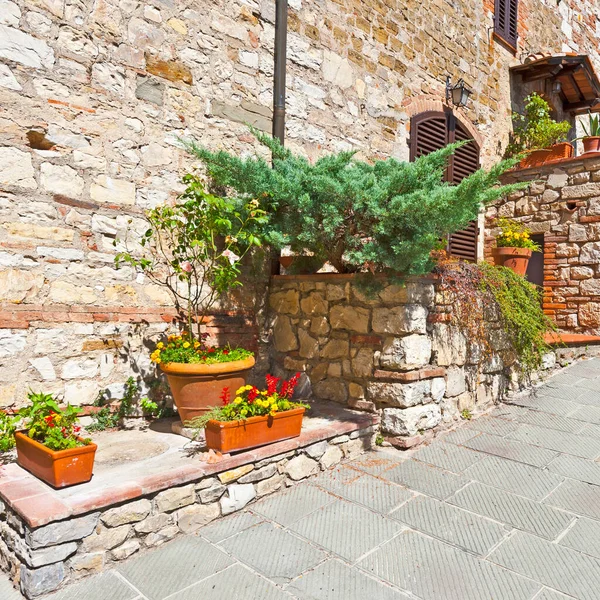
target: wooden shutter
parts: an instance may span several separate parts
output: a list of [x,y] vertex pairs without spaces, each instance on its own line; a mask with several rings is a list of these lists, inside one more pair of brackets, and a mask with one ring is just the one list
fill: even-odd
[[511,46],[516,48],[518,36],[517,32],[518,22],[518,0],[495,0],[494,32]]
[[[411,120],[411,161],[456,141],[472,139],[469,133],[456,119],[451,111],[445,113],[437,112],[428,112],[417,115]],[[446,180],[456,184],[479,168],[479,147],[472,141],[457,151],[450,161],[446,175]],[[477,253],[478,222],[473,220],[466,229],[455,233],[449,236],[448,245],[448,252],[452,255],[466,260],[477,261]]]

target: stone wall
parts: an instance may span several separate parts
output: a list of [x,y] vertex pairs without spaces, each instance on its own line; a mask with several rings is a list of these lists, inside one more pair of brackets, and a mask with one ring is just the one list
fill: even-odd
[[[240,510],[254,500],[284,489],[337,464],[343,459],[354,459],[373,446],[375,426],[364,426],[347,434],[339,435],[281,454],[257,460],[258,452],[250,453],[250,462],[233,469],[219,472],[182,486],[176,486],[104,509],[35,527],[29,526],[17,512],[0,500],[0,567],[8,572],[27,598],[33,598],[55,590],[70,582],[101,571],[137,553],[160,545],[179,535],[192,533],[213,520]],[[121,497],[129,497],[127,487]],[[49,514],[53,508],[49,507],[45,514]],[[22,504],[20,510],[28,510]]]
[[271,335],[267,340],[272,348],[271,368],[278,376],[297,371],[305,373],[303,394],[348,405],[353,408],[381,413],[381,432],[394,444],[403,448],[423,441],[423,434],[449,425],[461,417],[461,411],[482,411],[501,398],[511,383],[510,362],[504,337],[492,320],[490,324],[494,356],[484,362],[469,345],[459,330],[448,323],[450,307],[436,290],[435,281],[424,278],[411,280],[404,286],[381,282],[381,289],[373,292],[360,286],[354,275],[327,275],[280,276],[273,278],[269,300],[271,314],[269,322]]
[[487,211],[486,252],[489,258],[497,231],[494,227],[494,219],[499,216],[509,217],[525,223],[536,234],[544,234],[544,311],[552,317],[561,331],[574,334],[600,335],[600,157],[591,154],[589,158],[583,157],[537,168],[512,172],[506,181],[531,181],[529,187],[512,195]]
[[[274,0],[211,0],[196,5],[180,0],[169,2],[42,0],[0,0],[0,36],[0,409],[20,404],[28,387],[49,389],[78,404],[90,403],[103,388],[121,385],[129,375],[152,380],[143,350],[149,338],[161,334],[170,318],[170,298],[128,269],[114,270],[113,259],[129,223],[139,232],[141,210],[175,198],[182,188],[179,178],[192,166],[189,158],[176,147],[177,136],[193,135],[207,145],[246,153],[256,147],[244,123],[269,131],[271,123],[274,20]],[[510,90],[508,69],[518,58],[491,37],[493,1],[470,0],[458,3],[385,0],[290,0],[287,144],[313,158],[325,151],[353,149],[366,158],[391,156],[408,158],[409,117],[419,111],[443,106],[445,76],[463,77],[474,90],[472,102],[461,116],[482,143],[485,165],[500,153],[510,125]],[[557,8],[536,0],[521,0],[519,52],[574,50],[590,53],[597,63],[593,0],[568,0]],[[214,331],[223,340],[253,342],[252,320],[236,311],[223,316]]]

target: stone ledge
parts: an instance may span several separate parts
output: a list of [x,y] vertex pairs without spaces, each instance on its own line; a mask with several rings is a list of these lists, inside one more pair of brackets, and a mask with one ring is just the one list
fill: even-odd
[[[190,463],[175,468],[167,462],[165,469],[151,474],[141,474],[111,486],[109,479],[103,487],[99,488],[91,482],[70,489],[54,490],[14,463],[0,467],[0,499],[10,507],[32,528],[38,527],[151,494],[173,487],[195,482],[207,477],[248,464],[300,449],[318,442],[371,427],[379,422],[377,414],[359,413],[335,406],[320,407],[314,418],[325,423],[311,428],[304,428],[300,437],[280,442],[233,455],[215,464],[202,463],[197,459]],[[310,424],[311,416],[306,419]]]
[[545,335],[544,338],[545,342],[551,345],[564,345],[573,346],[595,344],[600,344],[600,336],[595,335],[562,333],[558,332],[559,333],[550,333]]
[[443,367],[429,367],[421,369],[405,372],[378,370],[374,372],[374,378],[381,380],[400,381],[398,382],[406,383],[418,381],[431,378],[442,377],[446,376],[446,369]]

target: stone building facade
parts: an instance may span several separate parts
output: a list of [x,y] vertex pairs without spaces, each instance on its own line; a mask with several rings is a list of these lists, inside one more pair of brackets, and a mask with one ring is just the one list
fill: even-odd
[[[102,389],[111,388],[116,394],[129,373],[139,377],[150,370],[144,341],[165,331],[172,316],[169,297],[129,269],[115,270],[112,259],[128,225],[139,229],[142,210],[175,198],[182,189],[180,177],[194,165],[177,146],[177,137],[191,135],[210,147],[249,152],[256,146],[245,125],[247,121],[268,132],[271,127],[274,21],[274,0],[136,1],[0,0],[0,408],[18,405],[29,386],[56,392],[75,404],[89,404]],[[482,164],[490,164],[501,153],[510,129],[511,90],[509,68],[531,52],[574,51],[589,54],[598,66],[596,0],[565,0],[558,5],[540,0],[522,0],[519,4],[519,42],[515,53],[492,36],[494,1],[382,0],[290,0],[288,49],[287,144],[313,158],[328,150],[355,149],[363,159],[392,156],[409,159],[410,117],[424,110],[444,108],[445,78],[463,78],[474,91],[470,104],[458,116],[481,145]],[[217,316],[214,329],[227,339],[253,341],[252,315],[235,311]]]

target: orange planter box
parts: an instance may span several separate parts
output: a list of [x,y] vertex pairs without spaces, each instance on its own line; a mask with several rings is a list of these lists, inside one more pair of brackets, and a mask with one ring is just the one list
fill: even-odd
[[85,446],[58,451],[53,451],[42,444],[32,439],[23,432],[17,432],[15,436],[17,455],[17,463],[43,481],[56,488],[61,488],[90,481],[92,476],[95,454],[98,445],[92,443]]
[[206,443],[208,448],[225,453],[248,449],[299,436],[301,432],[302,423],[305,407],[282,412],[272,416],[261,416],[251,417],[245,420],[233,421],[209,421],[205,429]]

